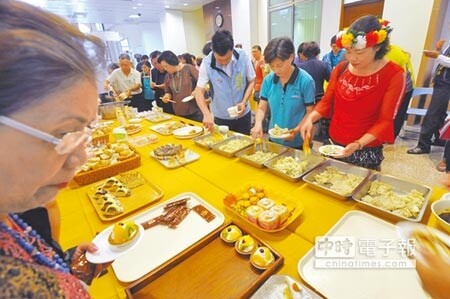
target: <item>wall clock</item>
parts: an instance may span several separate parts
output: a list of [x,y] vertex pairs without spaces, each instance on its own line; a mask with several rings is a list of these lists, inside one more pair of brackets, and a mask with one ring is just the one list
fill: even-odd
[[223,20],[223,15],[219,13],[219,15],[218,13],[215,17],[215,23],[217,27],[222,27],[224,19]]

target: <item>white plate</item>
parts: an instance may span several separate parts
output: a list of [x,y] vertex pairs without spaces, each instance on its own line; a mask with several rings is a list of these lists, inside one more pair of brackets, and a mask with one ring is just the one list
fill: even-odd
[[133,119],[129,119],[128,122],[132,124],[137,124],[141,122],[143,120],[140,118],[131,118]]
[[181,102],[188,102],[194,99],[194,96],[190,95],[192,96],[188,96],[182,99]]
[[181,161],[176,159],[172,160],[164,160],[156,159],[152,150],[149,155],[154,158],[158,161],[164,166],[171,169],[173,168],[177,168],[200,159],[200,155],[197,153],[188,149],[186,149],[184,161],[180,162]]
[[92,242],[95,243],[98,248],[98,252],[93,253],[86,252],[86,259],[90,262],[96,264],[100,264],[109,262],[113,261],[118,258],[132,249],[142,240],[144,231],[143,227],[139,224],[137,224],[139,228],[139,232],[136,240],[128,245],[122,247],[109,244],[108,238],[112,231],[113,226],[108,227],[95,237]]
[[[250,299],[268,299],[289,298],[284,296],[284,292],[290,292],[291,298],[296,299],[317,299],[322,298],[314,292],[301,283],[295,280],[291,277],[286,275],[272,275],[253,295]],[[299,292],[294,290],[292,286],[294,283],[298,285],[300,289]],[[289,291],[285,290],[288,286]]]
[[182,139],[187,139],[192,138],[199,135],[203,132],[203,128],[198,126],[187,126],[180,128],[173,131],[173,135],[177,138]]
[[331,157],[340,155],[344,149],[344,147],[337,145],[324,145],[320,147],[319,147],[318,151],[322,154],[326,156],[331,156]]
[[273,134],[274,130],[274,128],[273,128],[268,131],[270,138],[275,139],[284,139],[290,136],[290,133],[286,133],[281,135],[275,135]]
[[[315,257],[315,246],[298,262],[298,272],[304,281],[327,298],[342,299],[378,298],[389,299],[405,298],[414,299],[429,298],[423,289],[415,269],[334,269],[330,268],[326,269],[316,267],[316,263],[320,263],[323,258]],[[369,240],[375,240],[379,243],[383,240],[392,240],[392,244],[382,243],[378,246],[395,246],[388,251],[388,257],[383,257],[383,248],[376,248],[374,260],[398,259],[410,265],[411,261],[406,257],[401,256],[397,246],[401,241],[394,225],[364,212],[358,211],[350,211],[345,214],[331,229],[325,236],[341,236],[355,237],[354,241],[358,245],[355,251],[355,258],[350,258],[350,261],[372,259],[361,253],[360,241]]]
[[148,120],[156,123],[171,119],[173,117],[167,114],[157,113],[156,114],[152,114],[145,117]]
[[[162,214],[164,206],[171,202],[184,198],[189,197],[188,208],[201,204],[217,217],[210,222],[207,222],[195,212],[191,211],[183,221],[174,229],[168,227],[163,225],[158,225],[144,230],[143,239],[138,245],[124,255],[114,261],[112,267],[118,280],[126,283],[131,282],[142,277],[178,255],[191,246],[222,225],[225,218],[223,214],[196,194],[191,192],[178,194],[178,195],[134,217],[133,220],[137,223],[142,223]],[[186,275],[192,275],[192,273],[186,273]]]

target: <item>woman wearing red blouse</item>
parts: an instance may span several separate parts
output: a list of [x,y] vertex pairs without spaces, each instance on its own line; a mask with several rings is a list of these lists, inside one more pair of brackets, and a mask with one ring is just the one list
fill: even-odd
[[333,143],[345,146],[344,150],[338,158],[346,162],[376,170],[380,170],[381,163],[384,158],[382,150],[383,143],[393,143],[395,139],[394,134],[394,119],[403,96],[405,84],[405,76],[403,70],[394,63],[384,58],[389,48],[389,34],[392,30],[388,21],[381,20],[373,16],[364,16],[355,21],[348,30],[340,32],[337,39],[337,45],[346,49],[346,61],[340,63],[333,72],[328,86],[325,95],[302,125],[301,132],[303,138],[312,138],[313,123],[322,118],[331,118],[329,133]]

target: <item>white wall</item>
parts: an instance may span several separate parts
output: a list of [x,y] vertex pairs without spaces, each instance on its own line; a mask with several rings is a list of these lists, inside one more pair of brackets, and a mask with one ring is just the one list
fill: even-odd
[[405,11],[405,2],[398,0],[385,0],[383,14],[383,18],[390,21],[392,26],[394,29],[391,35],[391,42],[398,45],[411,54],[411,60],[416,78],[418,73],[421,60],[423,58],[422,51],[424,47],[433,6],[433,1],[413,0],[408,0],[407,11]]
[[161,16],[161,30],[163,38],[163,43],[164,45],[163,50],[170,50],[178,55],[179,54],[186,52],[187,47],[186,42],[186,34],[184,26],[183,18],[183,14],[181,11],[173,10],[166,10],[165,14]]
[[230,0],[231,6],[232,24],[233,31],[232,33],[235,45],[239,43],[243,45],[243,49],[250,53],[252,45],[251,35],[250,8],[250,1],[234,0]]
[[339,26],[340,22],[341,8],[341,0],[323,0],[322,5],[321,33],[320,36],[319,45],[321,49],[320,58],[331,50],[330,45],[330,38],[334,35],[340,30]]
[[207,42],[204,33],[204,29],[203,10],[199,9],[191,12],[183,12],[183,17],[184,31],[186,35],[186,51],[183,52],[188,52],[196,56],[204,56],[202,52],[203,45]]

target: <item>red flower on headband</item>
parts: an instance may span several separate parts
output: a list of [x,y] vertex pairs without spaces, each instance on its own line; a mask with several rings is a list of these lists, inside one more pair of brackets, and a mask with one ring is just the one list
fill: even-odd
[[370,47],[376,45],[378,42],[378,32],[376,31],[371,31],[365,34],[366,41],[366,47]]

